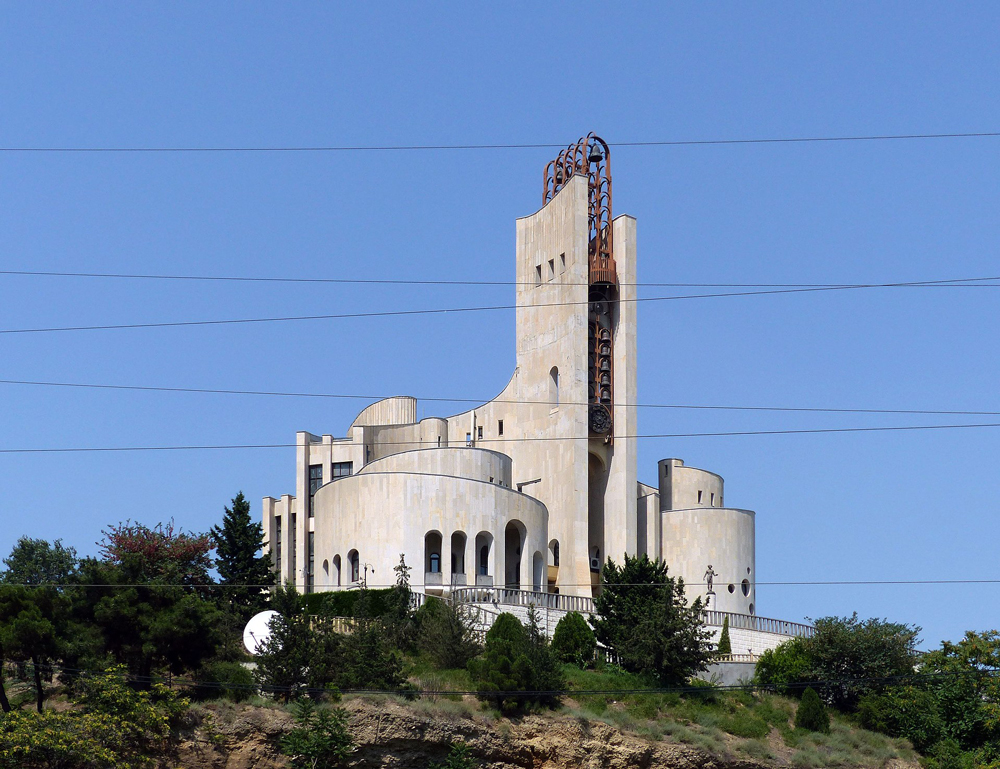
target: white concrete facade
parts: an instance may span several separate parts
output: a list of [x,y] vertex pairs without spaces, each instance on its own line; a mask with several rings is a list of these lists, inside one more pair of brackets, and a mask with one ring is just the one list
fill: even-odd
[[[710,609],[754,613],[754,513],[724,508],[722,477],[686,466],[679,460],[662,460],[653,485],[638,482],[636,436],[639,432],[637,407],[636,221],[620,215],[611,224],[618,284],[609,314],[613,339],[613,439],[595,433],[589,410],[593,319],[588,286],[588,178],[574,175],[541,210],[516,222],[516,368],[505,388],[494,400],[457,415],[417,419],[417,400],[402,395],[372,404],[361,412],[343,438],[297,433],[296,494],[263,499],[264,530],[280,579],[307,591],[391,583],[401,554],[405,555],[415,589],[444,594],[459,586],[492,586],[574,596],[593,596],[608,556],[620,564],[625,554],[664,558],[672,574],[684,577],[690,597],[705,595],[704,574],[711,563],[716,574]],[[742,591],[742,578],[749,579],[749,592]]]

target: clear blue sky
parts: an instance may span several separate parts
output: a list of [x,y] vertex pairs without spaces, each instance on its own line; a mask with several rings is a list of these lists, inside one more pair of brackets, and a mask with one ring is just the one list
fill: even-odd
[[[1000,131],[1000,9],[995,4],[876,4],[659,5],[483,4],[113,4],[4,3],[0,8],[0,144],[4,146],[258,146],[570,142],[592,129],[612,141]],[[538,209],[543,167],[552,149],[304,154],[0,154],[0,269],[310,277],[513,280],[513,219]],[[637,216],[641,282],[848,283],[946,279],[1000,274],[1000,138],[886,142],[614,149],[615,210]],[[642,403],[998,410],[997,288],[917,288],[640,304],[639,396]],[[640,478],[653,483],[657,458],[676,456],[725,476],[728,504],[757,510],[757,572],[760,581],[998,578],[998,429],[953,431],[653,440],[640,445]],[[514,362],[512,312],[454,317],[437,316],[149,330],[0,335],[0,378],[6,379],[490,399],[507,381]],[[294,491],[292,450],[0,455],[0,554],[22,535],[61,539],[88,554],[105,526],[128,519],[205,531],[239,489],[252,500]],[[364,402],[75,390],[0,384],[0,448],[290,442],[296,430],[342,435]],[[180,283],[0,276],[0,329],[363,311],[375,305],[402,309],[511,302],[513,288]],[[1000,586],[759,587],[759,613],[789,619],[857,612],[922,625],[926,646],[998,625]],[[958,418],[642,410],[641,433],[945,423]],[[460,410],[426,403],[422,415]]]

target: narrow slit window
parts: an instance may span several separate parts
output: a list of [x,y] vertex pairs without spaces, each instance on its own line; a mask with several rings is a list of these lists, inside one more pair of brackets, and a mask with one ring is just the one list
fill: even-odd
[[715,494],[711,492],[710,497],[710,506],[714,507],[715,503]]
[[542,270],[541,265],[536,265],[535,270],[536,271],[535,278],[535,285],[536,287],[540,286],[542,278]]
[[565,272],[566,264],[566,256],[563,252],[560,256],[560,271],[561,273]]
[[698,490],[697,494],[697,498],[698,504],[702,504],[703,492],[702,490]]
[[477,439],[483,439],[483,428],[482,426],[478,426],[477,431]]
[[553,259],[548,260],[549,274],[549,280],[553,279],[555,275],[555,264]]
[[499,420],[498,421],[498,436],[503,436],[504,434],[504,423],[502,419],[501,419]]

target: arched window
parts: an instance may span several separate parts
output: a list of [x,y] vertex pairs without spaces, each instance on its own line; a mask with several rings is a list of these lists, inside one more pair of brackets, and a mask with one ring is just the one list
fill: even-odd
[[442,536],[440,532],[434,531],[430,531],[425,534],[425,572],[436,574],[441,574],[441,564]]
[[485,544],[481,546],[479,553],[479,560],[478,573],[482,575],[487,575],[489,572],[489,544]]
[[348,555],[349,566],[350,570],[350,578],[351,582],[356,582],[360,581],[360,558],[357,550],[351,550]]
[[560,549],[558,540],[554,539],[549,543],[550,559],[550,565],[557,567],[560,565]]
[[334,556],[333,561],[335,572],[336,586],[341,586],[341,574],[342,560],[340,554]]
[[552,367],[549,373],[549,398],[550,404],[554,407],[559,405],[559,372],[557,367]]

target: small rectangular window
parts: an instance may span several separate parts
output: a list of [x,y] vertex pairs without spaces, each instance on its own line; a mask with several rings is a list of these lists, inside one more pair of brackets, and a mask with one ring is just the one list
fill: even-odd
[[466,442],[467,446],[471,446],[472,444],[472,433],[467,431],[466,436]]
[[503,437],[504,433],[504,423],[502,419],[498,420],[498,435]]
[[540,286],[542,278],[542,270],[541,265],[536,265],[535,270],[536,270],[535,281],[535,285],[536,287]]
[[698,504],[702,504],[703,492],[702,490],[698,490],[697,495],[697,500]]
[[352,475],[353,469],[353,462],[337,462],[332,464],[332,476],[334,479],[342,477],[346,477]]
[[483,428],[482,426],[478,426],[477,431],[477,438],[481,440],[482,438],[483,440]]
[[714,507],[715,499],[715,494],[711,492],[710,497],[710,505]]

